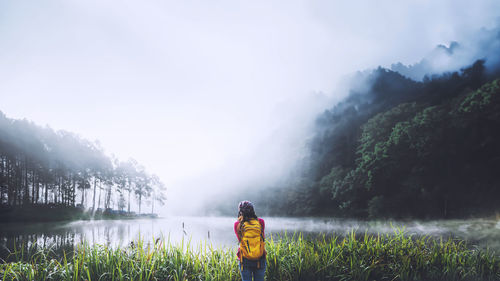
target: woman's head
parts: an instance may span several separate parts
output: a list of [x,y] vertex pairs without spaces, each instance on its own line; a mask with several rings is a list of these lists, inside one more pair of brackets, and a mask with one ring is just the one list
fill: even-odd
[[252,218],[257,218],[256,214],[255,213],[253,204],[249,201],[241,201],[238,206],[238,217],[243,216],[243,219],[246,220]]

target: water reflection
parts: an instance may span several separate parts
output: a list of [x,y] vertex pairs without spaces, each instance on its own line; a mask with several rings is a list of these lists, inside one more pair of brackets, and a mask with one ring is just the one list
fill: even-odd
[[[179,243],[184,239],[190,240],[192,245],[196,245],[201,242],[207,242],[218,247],[236,247],[236,240],[233,229],[234,218],[222,217],[170,217],[157,219],[80,221],[65,223],[20,223],[0,224],[0,257],[4,259],[15,249],[19,250],[23,249],[25,253],[41,248],[50,248],[57,252],[65,251],[69,252],[77,245],[84,242],[91,244],[99,244],[109,246],[125,246],[141,238],[147,243],[159,237],[173,243]],[[500,253],[500,223],[493,219],[430,221],[423,222],[413,221],[406,222],[366,221],[309,218],[266,218],[266,233],[301,232],[314,235],[320,234],[333,235],[331,234],[343,235],[353,230],[362,233],[366,232],[370,234],[385,233],[392,233],[397,228],[403,229],[409,234],[438,237],[466,239],[472,245],[476,245],[482,248],[488,247]]]

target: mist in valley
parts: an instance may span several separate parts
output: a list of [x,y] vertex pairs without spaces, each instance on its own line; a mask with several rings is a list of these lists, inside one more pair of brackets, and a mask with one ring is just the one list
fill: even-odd
[[[292,1],[263,2],[221,1],[216,3],[160,1],[141,3],[133,1],[53,1],[1,2],[0,9],[0,110],[5,114],[0,125],[0,143],[5,147],[36,152],[38,148],[60,155],[52,159],[66,164],[76,176],[86,164],[109,170],[139,172],[166,193],[155,206],[155,196],[144,199],[142,209],[160,214],[158,221],[78,222],[39,229],[35,227],[24,231],[3,229],[4,244],[19,231],[25,235],[48,237],[58,229],[74,243],[94,237],[99,244],[128,243],[140,235],[169,237],[178,242],[190,236],[201,242],[206,238],[220,245],[231,246],[238,201],[249,200],[255,202],[257,214],[266,218],[269,232],[344,233],[353,229],[371,233],[390,233],[398,226],[415,235],[452,236],[495,247],[499,225],[493,216],[482,219],[483,210],[468,214],[454,212],[447,204],[442,211],[441,204],[453,201],[438,188],[422,191],[422,196],[439,197],[427,213],[408,213],[413,220],[404,220],[389,206],[393,198],[374,193],[359,202],[351,200],[360,190],[339,188],[338,178],[346,179],[359,157],[356,151],[363,126],[373,118],[403,103],[416,103],[414,107],[404,108],[417,117],[425,106],[439,106],[477,89],[498,77],[500,69],[500,4],[496,1],[412,1],[408,3],[389,1],[368,2]],[[82,203],[87,209],[95,209],[96,173],[80,179],[67,178],[68,186],[79,184],[70,204]],[[109,195],[102,184],[103,207],[128,208],[139,213],[140,199],[126,206],[127,191]],[[14,128],[16,123],[32,130],[43,145],[36,148]],[[111,186],[132,186],[125,175],[121,183],[109,180]],[[59,145],[64,138],[80,145],[69,146]],[[7,202],[7,192],[2,194],[1,203]],[[492,143],[497,135],[487,137]]]

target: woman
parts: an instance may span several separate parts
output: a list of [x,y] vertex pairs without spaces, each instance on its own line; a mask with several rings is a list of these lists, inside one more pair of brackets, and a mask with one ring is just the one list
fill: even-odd
[[266,268],[265,236],[264,233],[265,223],[263,219],[257,217],[255,213],[253,204],[248,201],[241,201],[238,206],[238,219],[234,224],[234,230],[239,242],[239,246],[237,255],[240,263],[240,268],[242,281],[260,281],[264,280]]

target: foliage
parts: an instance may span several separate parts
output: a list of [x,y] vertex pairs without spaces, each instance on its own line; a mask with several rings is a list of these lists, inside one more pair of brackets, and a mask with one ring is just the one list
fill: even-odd
[[482,201],[481,208],[494,208],[500,201],[491,198],[500,197],[500,190],[492,188],[492,183],[498,183],[498,177],[491,165],[498,165],[498,157],[500,138],[500,101],[499,78],[475,91],[460,96],[443,104],[423,107],[413,103],[401,104],[387,111],[376,115],[364,124],[356,153],[358,157],[354,168],[344,176],[333,171],[322,179],[330,179],[333,199],[342,202],[346,213],[356,214],[363,210],[364,214],[372,217],[381,216],[440,216],[444,217],[464,215],[468,208],[479,208],[477,203]]
[[[267,280],[453,280],[498,280],[500,276],[500,259],[491,253],[468,248],[464,242],[449,240],[434,240],[427,237],[418,238],[405,235],[403,231],[397,229],[393,235],[364,235],[351,232],[347,237],[334,237],[306,238],[299,234],[270,237],[267,241]],[[15,253],[17,261],[0,264],[0,274],[3,280],[166,280],[240,280],[239,269],[234,249],[221,249],[205,244],[194,247],[185,241],[177,245],[158,240],[153,245],[140,242],[125,248],[110,248],[99,245],[90,246],[86,244],[78,245],[74,252],[58,257],[48,250],[42,250],[32,254],[28,257],[23,257],[23,253]]]
[[500,204],[500,180],[497,170],[500,165],[500,98],[498,73],[486,73],[483,61],[479,60],[469,67],[459,71],[425,78],[422,82],[412,81],[395,72],[380,68],[370,73],[359,74],[359,84],[366,86],[351,90],[350,95],[330,110],[325,111],[317,120],[315,135],[308,145],[311,154],[303,161],[307,168],[280,187],[266,190],[266,198],[253,200],[268,214],[295,215],[309,216],[314,215],[361,217],[400,217],[439,218],[487,215],[495,212]]
[[[27,206],[44,205],[56,208],[64,206],[69,207],[90,208],[95,211],[101,208],[111,210],[112,204],[119,205],[118,197],[124,200],[123,192],[128,192],[128,209],[130,213],[130,192],[138,195],[139,207],[143,197],[150,198],[155,188],[155,198],[163,198],[164,187],[157,177],[149,174],[134,160],[123,162],[111,158],[106,155],[98,142],[91,142],[72,133],[64,131],[55,131],[47,127],[42,128],[26,120],[18,120],[10,119],[0,112],[0,206],[4,209],[21,209]],[[123,200],[119,207],[123,210]],[[93,197],[87,198],[90,192]]]

